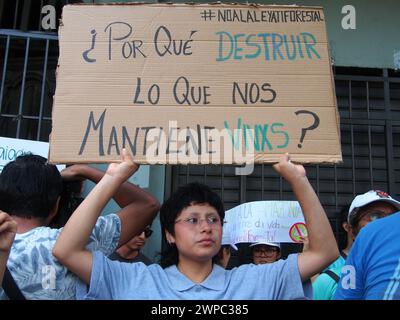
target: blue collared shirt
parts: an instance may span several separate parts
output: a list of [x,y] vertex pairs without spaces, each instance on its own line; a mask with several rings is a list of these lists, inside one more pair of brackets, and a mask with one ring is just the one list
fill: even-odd
[[257,299],[261,300],[288,299],[303,299],[312,298],[312,288],[309,281],[303,284],[300,277],[297,261],[298,254],[291,255],[285,260],[280,260],[274,263],[261,265],[247,264],[231,270],[226,270],[215,264],[209,276],[201,283],[194,283],[179,271],[175,265],[164,269],[156,264],[147,266],[142,263],[124,263],[109,260],[101,252],[94,252],[91,279],[89,289],[84,283],[80,283],[77,288],[77,299],[100,299],[167,300],[183,299],[196,300],[220,300],[224,299],[237,300]]

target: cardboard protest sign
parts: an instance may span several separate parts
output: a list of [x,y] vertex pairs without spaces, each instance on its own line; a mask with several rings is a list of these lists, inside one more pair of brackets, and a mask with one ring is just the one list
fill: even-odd
[[226,243],[236,244],[238,243],[271,242],[288,243],[299,242],[301,236],[307,236],[307,231],[300,205],[297,201],[256,201],[242,204],[225,212],[225,223],[223,227],[223,232]]
[[[48,157],[49,147],[49,143],[45,142],[28,140],[22,139],[16,139],[12,138],[0,137],[0,174],[7,163],[15,160],[19,156],[31,154],[39,155],[46,158]],[[57,167],[60,171],[65,168],[65,165],[58,165]]]
[[59,34],[60,56],[53,110],[53,127],[49,159],[54,162],[108,162],[119,160],[121,149],[126,147],[139,163],[214,163],[248,163],[249,158],[256,163],[275,162],[281,153],[290,152],[294,161],[319,163],[324,162],[335,163],[341,161],[339,124],[323,10],[315,7],[246,5],[122,4],[118,5],[64,5]]

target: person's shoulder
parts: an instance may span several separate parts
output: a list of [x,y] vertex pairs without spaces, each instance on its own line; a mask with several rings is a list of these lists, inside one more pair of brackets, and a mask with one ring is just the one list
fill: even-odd
[[114,213],[110,213],[110,214],[103,215],[99,217],[98,218],[95,225],[94,230],[95,231],[99,231],[103,232],[108,230],[109,231],[108,229],[112,229],[117,228],[120,230],[121,226],[121,221],[118,215]]
[[291,254],[285,259],[280,259],[272,263],[258,264],[258,265],[251,263],[242,265],[229,270],[234,274],[238,275],[243,274],[244,276],[248,276],[254,273],[280,273],[285,271],[287,266],[295,266],[297,269],[297,260],[298,254]]
[[30,230],[24,233],[18,234],[16,234],[14,244],[17,244],[21,242],[31,242],[29,243],[38,242],[55,241],[61,231],[61,229],[53,228],[44,226],[42,227],[37,227]]
[[142,262],[146,265],[151,265],[153,263],[147,256],[140,252],[139,253],[137,257],[133,262]]
[[337,283],[328,272],[332,272],[338,276],[340,279],[340,275],[341,273],[338,274],[338,273],[330,269],[328,270],[326,270],[320,273],[315,280],[315,281],[312,282],[312,285],[314,289],[319,287],[320,286],[333,285]]
[[341,256],[339,256],[336,260],[327,267],[324,271],[325,271],[329,270],[340,274],[341,270],[341,269],[345,264],[345,259]]
[[120,220],[119,216],[115,213],[107,213],[109,214],[102,215],[98,217],[97,222],[104,222],[116,220]]

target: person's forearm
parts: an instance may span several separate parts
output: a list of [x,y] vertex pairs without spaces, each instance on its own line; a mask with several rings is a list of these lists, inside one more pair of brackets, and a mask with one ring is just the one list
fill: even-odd
[[[115,200],[119,207],[123,208],[133,202],[153,202],[154,198],[146,192],[133,184],[128,182],[124,182],[117,190],[113,196],[114,201]],[[105,173],[102,171],[92,167],[88,166],[82,166],[81,169],[82,170],[81,174],[82,176],[96,184],[101,180]]]
[[5,270],[7,261],[8,260],[9,252],[5,252],[3,251],[1,252],[0,253],[0,286],[2,282]]
[[300,204],[306,223],[308,232],[309,244],[309,250],[317,252],[326,253],[332,252],[333,255],[338,250],[334,236],[329,221],[321,204],[306,176],[301,178],[297,179],[291,183],[292,188]]
[[60,235],[54,248],[57,252],[68,252],[84,250],[93,229],[101,212],[118,188],[121,183],[118,179],[106,174],[96,185],[85,199],[75,211],[68,221]]

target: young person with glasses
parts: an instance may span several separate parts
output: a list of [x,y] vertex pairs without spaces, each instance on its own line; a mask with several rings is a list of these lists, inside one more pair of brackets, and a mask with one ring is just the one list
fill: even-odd
[[273,263],[280,259],[281,254],[280,249],[280,244],[278,243],[264,242],[257,242],[250,245],[252,254],[252,259],[254,264],[259,265],[257,264]]
[[307,252],[291,255],[285,260],[281,260],[276,263],[260,265],[248,264],[229,270],[224,269],[216,263],[221,245],[222,227],[225,211],[220,197],[205,185],[194,183],[179,188],[162,206],[160,212],[160,223],[167,243],[162,254],[161,265],[154,264],[147,266],[141,263],[128,264],[110,260],[100,252],[89,252],[84,246],[97,218],[105,204],[116,189],[131,173],[135,165],[131,156],[124,149],[122,163],[110,165],[105,175],[75,212],[64,228],[53,250],[55,256],[84,282],[77,290],[77,298],[86,299],[153,299],[157,300],[180,299],[216,299],[302,299],[311,297],[310,277],[324,268],[337,258],[339,254],[333,233],[326,215],[315,193],[306,176],[304,167],[290,162],[288,153],[273,168],[289,182],[301,206],[308,228],[310,247]]
[[369,223],[373,221],[387,216],[392,214],[400,209],[400,202],[396,200],[389,196],[386,192],[378,190],[371,190],[363,194],[357,196],[353,201],[350,207],[348,215],[348,222],[352,228],[353,238],[354,240],[363,227],[365,227]]
[[351,226],[355,241],[343,267],[341,277],[334,295],[334,299],[371,299],[375,300],[382,299],[400,299],[399,281],[400,277],[400,211],[400,202],[390,196],[385,192],[378,190],[371,190],[354,198],[348,213],[348,221]]

